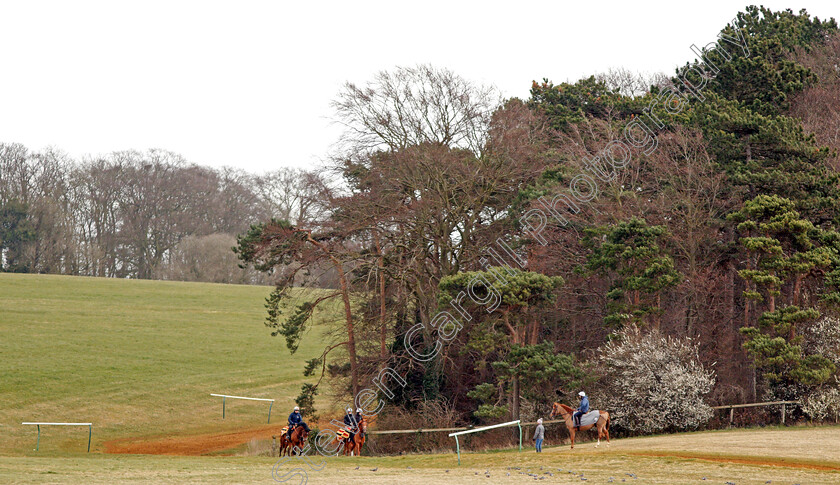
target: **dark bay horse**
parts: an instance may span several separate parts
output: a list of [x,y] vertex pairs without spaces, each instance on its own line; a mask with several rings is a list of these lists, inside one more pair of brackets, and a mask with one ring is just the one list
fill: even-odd
[[[571,448],[574,448],[576,432],[577,431],[573,421],[573,415],[574,409],[566,405],[555,402],[552,409],[551,418],[558,414],[563,417],[571,438]],[[593,428],[597,425],[598,441],[596,447],[600,446],[600,440],[602,437],[606,438],[608,447],[610,443],[609,434],[609,429],[610,419],[609,414],[605,411],[599,411],[600,415],[597,423],[579,427],[580,431],[585,431]]]

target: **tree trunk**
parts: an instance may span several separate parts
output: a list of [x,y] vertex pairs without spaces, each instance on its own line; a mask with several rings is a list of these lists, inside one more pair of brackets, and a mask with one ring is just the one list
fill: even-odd
[[743,327],[749,327],[749,311],[750,301],[747,297],[746,299],[745,297],[744,302]]
[[657,331],[660,330],[661,326],[661,316],[662,312],[661,303],[661,294],[657,292],[656,298],[657,310],[657,314],[655,317],[655,328]]
[[381,248],[380,239],[378,233],[375,232],[375,242],[379,257],[378,259],[379,271],[380,312],[380,358],[384,363],[387,359],[387,335],[386,312],[386,289],[384,269],[384,255]]
[[794,305],[799,306],[800,302],[801,286],[802,279],[804,278],[804,275],[797,275],[795,279],[794,289],[793,302]]
[[750,141],[750,137],[748,134],[746,137],[746,151],[745,149],[746,161],[748,162],[752,160],[751,146]]
[[512,402],[511,411],[512,419],[516,420],[520,419],[520,384],[518,376],[514,376],[512,382]]
[[352,393],[354,397],[358,394],[358,373],[354,330],[354,324],[352,318],[352,310],[349,295],[349,288],[346,276],[343,269],[337,259],[335,262],[339,274],[342,293],[342,298],[344,303],[345,315],[348,337],[348,353],[351,369],[351,385]]
[[[520,384],[518,376],[514,375],[512,378],[511,403],[511,415],[513,420],[519,419],[520,409]],[[509,318],[509,311],[504,311],[504,322],[511,334],[512,343],[515,345],[519,344],[522,340],[519,333],[519,329],[511,325]]]
[[340,261],[334,256],[329,251],[324,245],[313,239],[307,231],[307,240],[323,251],[331,261],[339,275],[342,297],[344,305],[346,323],[348,338],[347,344],[348,348],[348,354],[351,370],[351,387],[353,396],[358,395],[358,372],[353,319],[349,293],[349,287],[346,276]]

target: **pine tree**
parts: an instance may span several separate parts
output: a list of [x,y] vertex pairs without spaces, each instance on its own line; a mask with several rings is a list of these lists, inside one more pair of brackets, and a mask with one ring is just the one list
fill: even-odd
[[[466,298],[462,300],[465,310],[483,310],[474,313],[486,315],[489,320],[503,324],[510,338],[509,349],[518,349],[517,352],[535,350],[529,346],[536,346],[540,331],[538,320],[529,317],[528,310],[553,302],[556,290],[564,284],[563,278],[557,276],[553,277],[534,272],[524,271],[508,267],[488,267],[486,271],[464,272],[445,277],[441,280],[439,298],[441,305],[448,305],[462,292],[467,291],[478,297],[479,302],[472,298]],[[511,415],[513,419],[519,419],[520,398],[520,373],[515,370],[507,374],[511,383],[510,392]],[[514,363],[513,369],[518,368],[518,364]],[[512,369],[509,362],[506,369]]]
[[[802,294],[804,279],[838,268],[838,253],[835,248],[824,244],[824,232],[800,216],[791,200],[776,196],[760,195],[744,204],[741,210],[730,215],[730,220],[738,223],[737,229],[741,234],[740,243],[749,257],[748,267],[738,272],[747,283],[743,333],[746,338],[744,346],[775,396],[781,398],[797,398],[802,386],[814,386],[826,382],[835,371],[833,363],[821,355],[805,355],[799,329],[820,318],[820,311],[815,306],[808,306]],[[759,316],[756,326],[752,326],[750,316],[750,301],[764,304],[766,311]],[[782,288],[787,288],[787,295],[782,297]]]
[[634,217],[614,225],[587,229],[584,245],[592,249],[582,270],[591,274],[599,274],[612,278],[612,283],[607,295],[612,302],[609,306],[605,322],[609,327],[620,328],[628,324],[644,325],[651,322],[658,328],[661,311],[661,295],[665,290],[678,284],[683,276],[675,269],[673,259],[662,246],[668,231],[662,226],[650,226],[642,219]]

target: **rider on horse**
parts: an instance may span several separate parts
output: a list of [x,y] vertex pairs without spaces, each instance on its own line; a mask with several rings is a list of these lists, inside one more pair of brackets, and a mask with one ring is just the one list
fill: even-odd
[[348,441],[352,442],[354,438],[355,434],[358,430],[358,426],[362,419],[361,411],[360,407],[357,411],[355,417],[352,413],[352,408],[346,408],[346,414],[344,418],[344,422],[348,427],[349,436]]
[[288,419],[288,427],[287,436],[290,441],[291,439],[292,433],[297,426],[302,425],[305,430],[309,431],[309,429],[305,422],[303,422],[299,407],[295,406],[293,411],[290,415]]
[[580,391],[579,395],[581,399],[580,404],[573,416],[575,426],[580,427],[581,417],[585,414],[589,412],[589,401],[584,391]]
[[356,427],[356,423],[351,408],[346,408],[346,414],[343,420],[344,424],[347,425],[347,430],[350,434],[348,440],[352,441],[354,435],[353,431]]

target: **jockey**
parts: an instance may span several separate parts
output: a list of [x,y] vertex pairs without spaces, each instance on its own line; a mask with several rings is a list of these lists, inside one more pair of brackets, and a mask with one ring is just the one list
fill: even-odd
[[356,411],[355,420],[358,426],[361,422],[363,418],[362,414],[362,410],[361,408],[357,408]]
[[293,411],[290,415],[288,419],[288,427],[287,436],[290,441],[293,430],[296,428],[295,427],[303,423],[301,414],[300,413],[300,408],[297,406],[295,406]]
[[579,406],[573,416],[574,418],[574,423],[576,427],[580,427],[580,420],[583,415],[589,412],[589,401],[584,391],[580,391],[579,394],[581,400]]
[[350,433],[348,440],[353,441],[354,436],[357,424],[356,418],[352,415],[352,408],[346,408],[346,414],[344,418],[344,424],[346,424]]

